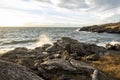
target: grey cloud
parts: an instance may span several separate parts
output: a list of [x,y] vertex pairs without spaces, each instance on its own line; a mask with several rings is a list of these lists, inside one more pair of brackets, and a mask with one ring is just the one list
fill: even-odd
[[35,0],[38,1],[47,3],[51,3],[51,1],[49,0]]
[[[84,8],[88,8],[88,6],[85,2],[85,0],[58,0],[54,1],[55,0],[37,0],[37,1],[50,3],[58,7],[69,9],[75,9]],[[57,3],[55,2],[57,1],[59,3]]]
[[86,0],[85,2],[91,7],[95,9],[106,10],[120,7],[120,0]]
[[[94,15],[96,15],[97,16],[107,20],[107,19],[111,19],[112,21],[112,19],[117,20],[120,18],[118,17],[120,14],[120,9],[119,11],[120,7],[120,0],[37,0],[37,1],[50,3],[51,4],[54,6],[61,8],[69,9],[71,10],[75,10],[79,12],[81,11],[79,10],[84,11],[86,11],[88,13],[94,13]],[[95,14],[100,14],[98,15]],[[111,14],[113,15],[108,15]]]
[[84,0],[59,0],[59,3],[56,5],[59,7],[70,9],[75,9],[84,8],[88,8],[88,6],[85,2]]
[[[92,12],[96,12],[97,13],[98,12],[99,13],[101,17],[106,17],[103,19],[111,19],[112,21],[112,19],[116,20],[120,19],[118,17],[120,14],[120,9],[119,11],[120,7],[120,0],[57,0],[59,1],[56,5],[56,6],[68,9],[79,9],[77,10],[86,9],[88,11]],[[107,18],[105,15],[108,14],[108,12],[113,15],[108,16]],[[106,14],[104,15],[104,14],[101,13],[105,13]]]
[[69,9],[90,9],[93,10],[91,9],[98,10],[103,10],[101,11],[106,10],[120,7],[120,0],[56,0],[60,2],[56,4],[58,5],[56,6]]
[[[88,0],[84,1],[87,2],[85,3],[89,5],[89,11],[93,12],[97,12],[95,13],[100,15],[99,16],[103,17],[103,19],[108,20],[115,21],[113,20],[117,21],[115,20],[120,20],[118,17],[120,14],[120,9],[119,11],[120,7],[120,0]],[[107,13],[108,15],[109,16],[106,15]],[[109,15],[110,14],[112,15]]]
[[97,10],[98,9],[102,10],[106,10],[120,7],[120,0],[36,0],[42,2],[50,3],[58,7],[69,9],[90,9],[93,10],[91,9]]

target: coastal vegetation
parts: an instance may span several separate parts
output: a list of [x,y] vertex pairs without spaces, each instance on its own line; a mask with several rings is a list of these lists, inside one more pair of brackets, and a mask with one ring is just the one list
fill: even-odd
[[100,70],[106,73],[107,74],[108,74],[112,76],[120,79],[120,54],[117,54],[113,53],[109,55],[100,56],[102,57],[97,61],[92,62],[92,64]]

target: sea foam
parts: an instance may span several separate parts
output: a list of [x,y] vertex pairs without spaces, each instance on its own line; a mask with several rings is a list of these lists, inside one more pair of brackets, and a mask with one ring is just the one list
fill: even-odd
[[39,38],[36,46],[38,47],[43,45],[46,44],[51,44],[51,46],[53,42],[52,42],[51,38],[50,38],[46,35],[42,34],[42,36],[41,34]]

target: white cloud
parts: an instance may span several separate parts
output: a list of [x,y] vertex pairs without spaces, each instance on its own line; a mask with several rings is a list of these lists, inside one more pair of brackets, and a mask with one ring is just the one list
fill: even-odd
[[34,22],[41,23],[71,23],[86,24],[97,23],[106,21],[107,23],[107,19],[111,19],[112,22],[113,18],[115,20],[119,20],[118,18],[114,18],[114,17],[118,17],[119,14],[120,16],[120,4],[119,6],[120,0],[1,0],[0,3],[0,25],[18,25],[26,23],[30,23]]
[[[1,13],[0,13],[0,17],[1,19],[0,19],[0,25],[2,25],[2,26],[10,26],[10,25],[16,26],[16,25],[22,25],[22,23],[25,21],[25,19],[24,20],[21,20],[23,17],[21,15],[23,15],[24,14],[18,11],[9,10],[9,9],[0,9],[0,11]],[[25,14],[24,15],[25,15]],[[25,17],[25,16],[24,17]]]
[[26,2],[27,1],[17,0],[2,0],[0,3],[0,8],[3,7],[14,9],[18,10],[16,9],[21,10],[19,9],[23,10],[27,10],[36,9],[41,9],[41,7],[34,4],[33,3],[32,1]]
[[[119,10],[117,9],[120,9],[120,4],[119,6],[120,0],[48,0],[43,2],[48,2],[49,1],[51,5],[52,2],[52,6],[54,6],[58,8],[56,9],[61,8],[72,10],[71,12],[74,11],[80,12],[80,13],[84,11],[84,12],[89,13],[93,13],[93,17],[94,15],[100,17],[101,20],[106,19],[110,17],[115,15],[120,14]],[[43,1],[40,0],[38,0],[42,2],[44,1],[42,0]]]

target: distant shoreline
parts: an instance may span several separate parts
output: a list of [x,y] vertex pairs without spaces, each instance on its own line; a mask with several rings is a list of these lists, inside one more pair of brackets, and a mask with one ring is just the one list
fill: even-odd
[[82,27],[79,31],[88,31],[93,32],[104,33],[102,32],[111,33],[120,33],[120,22],[116,22],[118,23],[111,23],[99,25],[95,25]]

